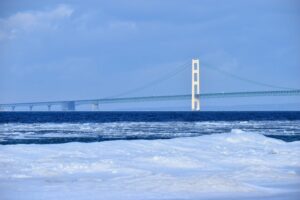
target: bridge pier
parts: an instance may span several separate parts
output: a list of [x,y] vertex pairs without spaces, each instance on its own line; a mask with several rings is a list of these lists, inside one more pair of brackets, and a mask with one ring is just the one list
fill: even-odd
[[51,111],[51,105],[47,105],[48,109],[48,111]]
[[29,107],[30,112],[31,110],[32,112],[33,107],[31,104]]
[[92,110],[95,111],[99,111],[99,103],[93,103],[92,106]]
[[73,101],[66,101],[68,102],[63,102],[62,105],[62,110],[65,111],[75,111],[75,102]]
[[15,106],[12,106],[11,109],[13,111],[15,111]]

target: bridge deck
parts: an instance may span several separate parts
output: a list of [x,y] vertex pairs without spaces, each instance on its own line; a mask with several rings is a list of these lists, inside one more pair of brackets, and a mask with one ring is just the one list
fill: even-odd
[[[66,104],[71,102],[76,105],[91,104],[99,103],[97,104],[116,103],[136,102],[151,101],[161,101],[180,100],[184,100],[191,99],[191,94],[186,94],[184,95],[177,95],[155,96],[134,97],[118,98],[106,98],[94,99],[80,100],[58,101],[31,102],[23,103],[14,103],[0,104],[0,108],[12,107],[29,106],[46,106],[61,105]],[[200,94],[200,99],[211,98],[226,98],[243,97],[247,97],[270,96],[293,96],[300,95],[300,89],[298,90],[290,90],[268,91],[262,91],[242,92],[238,92],[216,93],[206,93]]]

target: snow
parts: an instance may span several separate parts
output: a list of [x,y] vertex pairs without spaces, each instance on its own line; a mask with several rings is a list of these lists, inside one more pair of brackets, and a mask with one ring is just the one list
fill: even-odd
[[38,145],[0,145],[0,199],[23,199],[27,200],[44,199],[242,199],[300,199],[300,142],[286,142],[274,139],[255,133],[246,132],[236,129],[228,133],[163,140],[126,140],[91,143],[77,143]]

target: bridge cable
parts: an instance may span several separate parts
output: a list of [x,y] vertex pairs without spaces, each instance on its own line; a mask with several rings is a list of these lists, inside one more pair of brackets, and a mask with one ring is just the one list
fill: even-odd
[[114,95],[106,97],[104,98],[114,98],[128,95],[148,88],[153,87],[153,86],[166,81],[174,77],[180,73],[184,71],[190,67],[190,60],[186,61],[182,64],[177,67],[176,68],[174,72],[173,70],[163,76],[145,84],[139,87],[131,89],[121,93]]
[[211,69],[216,71],[226,76],[228,76],[239,80],[242,81],[250,83],[257,85],[271,88],[282,89],[294,90],[297,88],[284,87],[271,84],[265,83],[258,81],[253,80],[239,76],[235,74],[230,73],[230,72],[219,69],[220,68],[213,67],[210,65],[206,63],[202,64],[208,68],[206,69]]

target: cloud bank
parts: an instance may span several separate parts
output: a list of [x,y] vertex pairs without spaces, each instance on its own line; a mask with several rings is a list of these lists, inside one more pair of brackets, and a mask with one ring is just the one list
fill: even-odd
[[60,21],[70,17],[74,11],[70,6],[62,4],[51,10],[45,11],[31,11],[19,12],[9,17],[4,19],[0,19],[0,40],[12,39],[16,38],[18,34],[21,34],[25,32],[29,32],[37,30],[44,30],[55,29],[60,25]]

